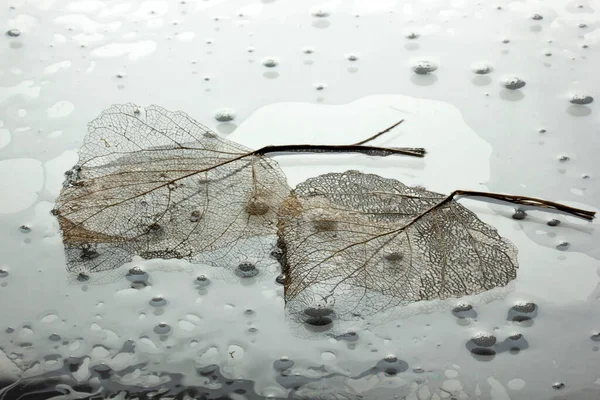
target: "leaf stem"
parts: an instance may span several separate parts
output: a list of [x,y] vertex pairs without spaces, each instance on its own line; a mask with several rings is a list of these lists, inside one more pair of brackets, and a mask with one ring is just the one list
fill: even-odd
[[591,221],[595,218],[596,212],[581,209],[550,201],[531,197],[497,193],[466,190],[454,190],[444,202],[448,201],[458,196],[468,196],[489,198],[503,201],[515,204],[550,209],[555,210]]

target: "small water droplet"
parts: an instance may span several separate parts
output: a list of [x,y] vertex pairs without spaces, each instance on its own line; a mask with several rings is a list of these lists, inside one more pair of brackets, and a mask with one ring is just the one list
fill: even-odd
[[158,334],[166,334],[171,331],[171,328],[167,323],[161,322],[154,328],[154,332]]
[[278,360],[273,361],[273,368],[277,371],[283,371],[293,367],[294,363],[291,359],[290,361],[287,357],[283,357]]
[[322,84],[317,84],[316,86],[315,84],[315,89],[319,91],[324,90],[325,86]]
[[570,103],[580,105],[586,105],[591,103],[595,100],[592,96],[581,94],[574,94],[569,98]]
[[276,280],[276,283],[283,285],[285,284],[285,280],[286,278],[284,274],[281,274],[277,276],[275,280]]
[[87,273],[83,272],[79,272],[77,276],[77,281],[81,282],[85,282],[89,280],[90,278],[90,277]]
[[486,63],[481,63],[473,66],[472,69],[475,74],[483,75],[488,74],[493,71],[493,67],[490,65]]
[[358,56],[354,55],[355,54],[350,54],[349,56],[348,54],[346,58],[350,61],[354,61],[353,62],[358,60]]
[[166,305],[168,301],[161,296],[154,296],[149,302],[150,305],[154,307],[162,307]]
[[227,108],[223,108],[216,111],[214,117],[217,121],[222,122],[227,122],[231,121],[235,119],[235,112],[233,109]]
[[549,226],[558,226],[560,224],[560,220],[556,219],[552,219],[547,222],[548,227]]
[[522,79],[518,77],[514,76],[515,77],[510,77],[505,79],[502,84],[506,88],[510,90],[516,90],[522,88],[526,85],[526,82]]
[[412,69],[415,73],[421,75],[425,75],[437,70],[438,66],[433,62],[428,60],[420,60],[413,64]]
[[541,128],[537,131],[542,134],[547,132],[546,129],[542,128]]
[[258,275],[259,271],[256,267],[256,265],[252,263],[248,262],[243,262],[238,265],[238,266],[235,271],[235,274],[240,277],[245,278],[253,277],[257,275]]
[[398,359],[397,358],[395,355],[388,355],[384,357],[384,361],[388,363],[393,363],[397,362]]
[[510,40],[509,39],[505,39],[501,41],[503,42],[502,43],[506,44],[510,43]]
[[600,342],[600,332],[594,334],[590,336],[591,340],[595,341],[596,342]]
[[561,162],[565,162],[570,160],[570,157],[566,156],[567,155],[563,155],[559,157],[559,161]]
[[543,18],[543,16],[539,14],[535,14],[530,17],[534,20],[542,20]]
[[6,32],[6,34],[7,36],[12,37],[16,37],[20,36],[21,33],[19,29],[11,29]]
[[275,67],[279,64],[279,60],[274,58],[266,58],[268,59],[264,59],[263,62],[262,62],[265,67],[271,68]]
[[578,25],[578,27],[583,29],[588,27],[588,25],[583,23],[582,23]]
[[55,333],[51,334],[48,338],[49,338],[49,340],[53,341],[57,341],[61,340],[61,339],[60,335],[59,335]]
[[560,390],[564,388],[565,386],[565,384],[561,382],[556,382],[552,384],[553,389],[558,390]]
[[330,16],[330,12],[326,10],[322,9],[316,9],[311,12],[312,16],[318,18],[325,18]]
[[195,282],[196,286],[200,288],[202,288],[206,287],[210,285],[210,279],[206,276],[204,275],[200,275],[196,278]]
[[149,277],[147,273],[138,266],[134,266],[133,268],[129,269],[126,275],[126,279],[132,282],[146,281]]
[[416,39],[420,37],[419,33],[411,32],[409,33],[405,36],[408,39]]
[[31,228],[29,226],[25,225],[21,225],[20,228],[19,228],[22,233],[29,233],[31,232]]
[[570,243],[565,241],[564,241],[560,243],[555,247],[559,250],[563,251],[567,250],[570,246]]
[[512,216],[513,219],[517,220],[521,220],[525,219],[527,215],[525,211],[524,210],[516,209]]

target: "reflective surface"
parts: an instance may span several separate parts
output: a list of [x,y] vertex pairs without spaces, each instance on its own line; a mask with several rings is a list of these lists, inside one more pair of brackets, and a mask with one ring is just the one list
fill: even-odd
[[[0,263],[0,361],[3,386],[16,381],[29,392],[42,388],[28,385],[32,377],[43,377],[43,388],[75,398],[82,392],[120,393],[121,399],[143,390],[171,395],[244,398],[321,396],[325,398],[479,398],[508,399],[595,398],[599,396],[600,268],[597,224],[532,209],[515,219],[515,208],[461,199],[462,203],[516,245],[520,254],[516,281],[478,296],[403,306],[388,318],[361,320],[319,333],[291,323],[284,310],[283,292],[274,269],[250,278],[187,262],[136,259],[111,275],[84,282],[69,281],[56,218],[50,214],[64,179],[63,173],[74,165],[89,122],[111,104],[131,102],[182,111],[226,137],[251,148],[284,143],[355,143],[405,118],[405,123],[377,141],[377,145],[426,147],[425,159],[377,158],[358,155],[275,155],[292,187],[316,174],[358,169],[445,194],[459,188],[534,196],[596,211],[599,199],[598,122],[599,9],[595,2],[376,1],[331,2],[239,1],[9,1],[0,12],[4,28],[0,61],[0,232],[2,243]],[[1,394],[10,399],[21,389],[8,387]]]

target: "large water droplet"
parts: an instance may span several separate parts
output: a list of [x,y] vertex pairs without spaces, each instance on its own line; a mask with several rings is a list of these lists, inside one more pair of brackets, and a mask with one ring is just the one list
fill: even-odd
[[438,66],[433,62],[428,60],[420,60],[413,64],[412,69],[415,73],[421,75],[425,75],[437,70]]
[[592,96],[581,94],[573,94],[569,99],[570,103],[580,105],[586,105],[591,103],[595,100]]
[[516,90],[524,87],[526,84],[524,80],[520,78],[515,76],[516,77],[511,77],[504,79],[503,83],[502,83],[504,87],[510,90]]
[[217,121],[222,122],[227,122],[231,121],[235,119],[235,112],[233,109],[227,108],[223,108],[216,111],[214,117]]

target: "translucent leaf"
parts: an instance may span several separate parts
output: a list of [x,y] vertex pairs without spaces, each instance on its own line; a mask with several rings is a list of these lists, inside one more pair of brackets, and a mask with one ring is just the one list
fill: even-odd
[[[252,150],[220,137],[182,112],[171,112],[157,106],[141,109],[132,104],[112,106],[89,124],[89,132],[81,149],[79,162],[67,175],[67,179],[57,201],[55,210],[62,232],[69,271],[84,273],[111,270],[130,260],[135,254],[144,258],[174,258],[206,262],[218,266],[230,266],[257,251],[256,246],[245,246],[245,239],[276,234],[277,207],[290,191],[283,174],[276,162],[265,157],[253,154]],[[211,259],[205,259],[205,254],[211,254]]]
[[424,300],[441,299],[479,293],[507,284],[516,277],[517,264],[517,250],[513,244],[499,235],[495,229],[479,220],[475,214],[445,195],[407,186],[398,181],[356,171],[332,173],[309,179],[299,185],[285,202],[279,224],[279,244],[284,249],[285,281],[285,297],[288,309],[313,325],[325,325],[335,318],[343,319],[373,314],[394,307]]

